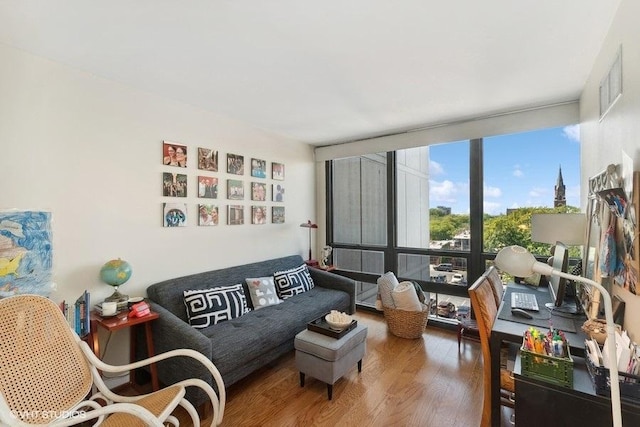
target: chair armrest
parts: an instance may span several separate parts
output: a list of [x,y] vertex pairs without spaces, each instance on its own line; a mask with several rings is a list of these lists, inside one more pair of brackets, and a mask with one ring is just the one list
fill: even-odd
[[349,294],[350,300],[350,314],[354,314],[356,310],[356,284],[354,280],[347,277],[315,268],[309,268],[309,271],[315,285],[325,288],[340,290]]

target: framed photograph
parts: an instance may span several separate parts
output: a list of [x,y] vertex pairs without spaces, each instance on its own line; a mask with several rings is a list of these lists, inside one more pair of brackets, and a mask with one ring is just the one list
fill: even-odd
[[266,206],[252,206],[252,224],[265,224],[266,222]]
[[251,200],[256,201],[265,201],[266,199],[266,184],[264,183],[256,182],[252,182],[251,185]]
[[163,203],[163,227],[183,227],[187,225],[187,207],[185,203]]
[[280,224],[285,222],[285,207],[281,206],[273,206],[272,209],[272,223],[275,223]]
[[231,200],[244,200],[244,188],[242,180],[236,180],[229,179],[227,182],[227,198]]
[[215,172],[219,171],[218,170],[218,152],[219,151],[205,148],[198,148],[198,169],[203,170]]
[[227,225],[240,225],[244,224],[244,205],[228,205],[227,212]]
[[227,154],[227,173],[238,175],[244,175],[244,156],[233,154]]
[[187,174],[182,174],[168,173],[164,172],[163,175],[163,196],[176,197],[187,197]]
[[187,168],[187,146],[179,144],[168,141],[163,141],[163,164],[165,165],[181,167]]
[[199,204],[199,209],[198,226],[218,226],[218,206],[205,204]]
[[218,177],[198,176],[198,197],[203,198],[209,198],[216,199],[218,192]]
[[272,179],[275,180],[284,180],[285,172],[285,168],[284,164],[280,163],[272,162]]
[[252,158],[251,163],[251,176],[253,177],[262,178],[266,178],[266,161],[264,160]]
[[284,192],[285,190],[283,185],[281,184],[272,184],[272,201],[277,202],[284,202]]

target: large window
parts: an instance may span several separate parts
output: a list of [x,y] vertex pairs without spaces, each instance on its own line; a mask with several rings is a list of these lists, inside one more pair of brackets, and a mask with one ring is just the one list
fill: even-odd
[[575,127],[564,127],[525,133],[446,143],[336,160],[328,164],[329,244],[334,247],[333,262],[342,273],[354,278],[358,284],[358,304],[370,305],[375,303],[377,277],[387,271],[394,271],[401,280],[415,280],[439,303],[452,302],[455,306],[468,305],[467,288],[490,264],[497,251],[506,245],[517,244],[527,247],[542,257],[548,255],[549,245],[540,245],[530,241],[530,215],[536,212],[569,212],[579,210],[580,149]]

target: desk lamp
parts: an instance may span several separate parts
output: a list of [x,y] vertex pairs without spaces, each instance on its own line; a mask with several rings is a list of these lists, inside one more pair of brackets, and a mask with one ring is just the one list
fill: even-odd
[[611,402],[614,427],[622,427],[622,421],[619,382],[618,370],[616,358],[616,343],[611,298],[607,290],[595,281],[556,270],[550,266],[536,260],[534,256],[522,247],[515,245],[503,248],[497,255],[494,261],[497,268],[518,277],[528,277],[535,273],[557,276],[591,285],[600,291],[604,303],[607,335],[607,344],[609,356],[608,362],[610,374]]

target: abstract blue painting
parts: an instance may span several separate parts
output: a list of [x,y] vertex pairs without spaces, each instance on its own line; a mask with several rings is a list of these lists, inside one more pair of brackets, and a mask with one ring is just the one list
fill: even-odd
[[52,251],[51,212],[7,210],[9,211],[0,211],[0,298],[18,294],[30,293],[48,296],[52,289]]

